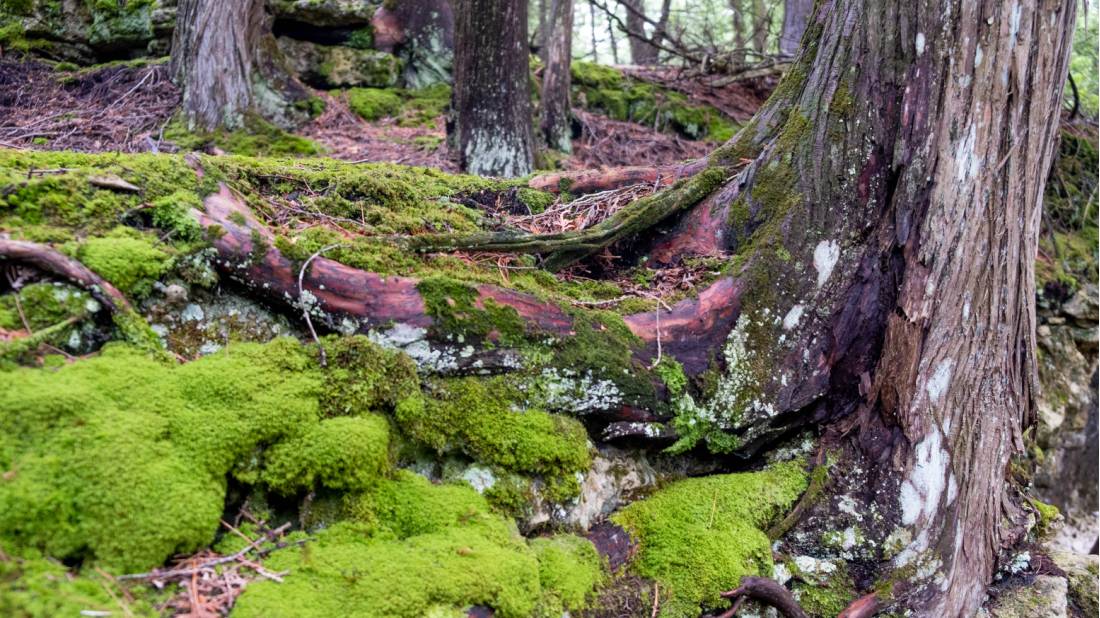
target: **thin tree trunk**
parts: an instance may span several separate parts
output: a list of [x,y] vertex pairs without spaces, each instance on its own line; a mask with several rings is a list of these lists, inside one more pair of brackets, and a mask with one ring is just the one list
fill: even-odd
[[644,0],[622,0],[627,7],[626,16],[626,25],[628,32],[632,63],[638,65],[650,65],[656,63],[658,50],[650,43],[646,34],[645,5]]
[[759,58],[761,58],[767,53],[767,42],[770,29],[770,14],[765,4],[764,0],[752,0],[753,23],[752,38],[753,48]]
[[608,17],[607,23],[609,40],[612,56],[612,62],[616,65],[620,64],[619,56],[618,43],[615,35],[613,21]]
[[671,0],[663,0],[657,26],[652,38],[653,56],[654,63],[658,62],[660,53],[659,46],[665,38],[665,34],[667,29],[670,16]]
[[573,25],[573,0],[553,0],[550,34],[543,77],[542,87],[540,128],[544,142],[548,147],[566,153],[572,153],[571,107],[570,102],[572,33]]
[[589,4],[590,14],[590,29],[592,52],[592,62],[599,62],[598,45],[596,30],[596,7],[594,3],[590,2]]
[[533,142],[527,52],[527,0],[459,0],[456,11],[454,88],[452,98],[452,142],[457,148],[462,168],[469,173],[488,176],[516,177],[530,173],[533,167]]
[[548,30],[549,26],[548,13],[550,6],[546,0],[538,0],[537,6],[538,16],[537,32],[535,33],[534,44],[538,51],[541,60],[545,63],[546,59],[546,47]]
[[271,32],[272,19],[261,0],[242,0],[238,2],[223,2],[219,0],[180,0],[178,7],[177,27],[173,36],[170,73],[182,92],[181,112],[190,129],[208,131],[223,127],[233,129],[242,128],[247,114],[256,113],[286,129],[307,118],[307,114],[296,103],[310,98],[309,92],[285,71]]
[[779,42],[779,51],[781,55],[792,57],[797,54],[802,35],[806,28],[811,13],[813,9],[813,0],[785,0],[784,7],[784,15],[781,34]]

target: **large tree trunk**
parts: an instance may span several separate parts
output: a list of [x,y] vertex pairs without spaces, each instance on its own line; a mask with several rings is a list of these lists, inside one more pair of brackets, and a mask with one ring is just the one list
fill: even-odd
[[[833,0],[818,3],[805,48],[774,94],[744,130],[701,162],[662,170],[582,176],[587,186],[600,189],[625,178],[676,183],[584,231],[540,236],[489,234],[469,239],[413,237],[409,247],[539,252],[553,265],[579,260],[610,246],[649,257],[650,265],[677,264],[685,257],[733,255],[725,274],[691,299],[624,318],[638,340],[632,370],[609,375],[610,382],[643,376],[657,354],[680,362],[692,385],[667,405],[623,395],[607,407],[632,420],[670,421],[678,449],[705,448],[714,453],[748,456],[804,425],[825,425],[840,456],[863,476],[844,495],[868,516],[861,531],[876,553],[860,581],[891,582],[890,610],[911,609],[920,616],[970,616],[977,610],[1003,550],[1019,541],[1025,528],[1024,508],[1008,476],[1010,459],[1020,451],[1035,392],[1034,264],[1043,186],[1051,159],[1075,9],[1073,0],[1024,0],[1005,7],[998,0],[897,3]],[[416,281],[362,273],[321,260],[303,285],[317,300],[316,313],[336,325],[347,316],[368,327],[398,323],[429,328],[435,319]],[[256,232],[224,212],[225,195],[208,202],[207,218],[223,232],[214,243],[226,271],[281,303],[294,296],[296,270],[274,247],[252,260]],[[577,326],[574,314],[520,292],[480,284],[476,302],[512,307],[537,336],[567,337]],[[600,435],[666,439],[671,432],[636,423]]]
[[813,0],[785,0],[784,5],[784,15],[779,44],[779,53],[785,56],[794,56],[798,51],[801,38],[813,9]]
[[769,9],[763,0],[752,0],[753,21],[752,40],[753,48],[757,55],[758,59],[764,56],[767,51],[768,36],[770,32],[771,16]]
[[553,9],[547,41],[546,64],[544,69],[542,87],[540,128],[544,142],[549,148],[568,153],[572,152],[571,110],[570,101],[572,33],[573,25],[573,0],[553,0]]
[[247,115],[254,112],[286,129],[309,117],[300,102],[310,99],[310,93],[284,70],[271,30],[272,20],[263,0],[242,0],[238,2],[223,2],[219,0],[180,0],[176,27],[173,37],[170,72],[182,92],[181,112],[189,128],[208,131],[220,128],[241,128]]
[[375,46],[379,49],[395,54],[404,61],[403,80],[407,88],[422,88],[441,83],[451,83],[454,51],[455,20],[450,0],[405,0],[397,3],[386,3],[377,9],[372,21],[375,33]]
[[451,139],[458,152],[462,168],[470,173],[487,176],[515,177],[530,173],[533,167],[532,122],[528,69],[526,0],[458,0],[456,15],[454,85],[452,99]]

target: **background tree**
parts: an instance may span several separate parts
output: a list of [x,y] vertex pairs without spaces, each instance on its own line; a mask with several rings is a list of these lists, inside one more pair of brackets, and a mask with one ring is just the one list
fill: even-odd
[[801,38],[813,9],[813,0],[784,0],[784,15],[779,42],[779,51],[781,55],[790,56],[797,54]]
[[573,0],[554,0],[547,40],[547,46],[542,84],[540,130],[545,144],[552,149],[567,153],[572,152],[571,110],[570,101],[573,21],[574,5]]
[[532,119],[530,100],[527,40],[527,0],[457,0],[455,16],[455,63],[449,138],[458,152],[462,168],[472,174],[511,177],[529,174],[533,168]]
[[222,2],[218,0],[179,0],[176,30],[173,35],[170,72],[182,92],[181,112],[189,129],[210,130],[223,127],[233,129],[243,127],[247,114],[256,113],[286,129],[308,117],[308,102],[312,97],[306,89],[286,72],[271,32],[272,20],[263,0],[242,0],[238,2]]

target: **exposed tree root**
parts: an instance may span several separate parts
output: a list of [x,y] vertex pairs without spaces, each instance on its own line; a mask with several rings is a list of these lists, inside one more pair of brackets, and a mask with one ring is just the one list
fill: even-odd
[[748,598],[756,600],[776,608],[786,618],[808,618],[789,590],[771,578],[751,576],[746,576],[741,579],[740,586],[733,590],[721,593],[722,597],[735,600],[733,607],[716,618],[733,618],[739,609],[743,599]]
[[869,618],[874,615],[881,607],[876,594],[872,593],[864,596],[854,601],[838,615],[838,618]]
[[558,270],[595,253],[623,239],[651,228],[674,214],[693,207],[709,195],[726,180],[728,171],[719,167],[711,167],[661,192],[641,199],[588,229],[573,232],[539,235],[519,235],[508,233],[487,233],[461,236],[451,235],[423,235],[407,239],[410,247],[422,251],[442,251],[465,250],[488,252],[536,253],[544,255],[544,269]]
[[622,167],[603,170],[586,170],[555,173],[536,176],[528,184],[529,188],[556,193],[567,192],[574,195],[579,195],[615,189],[634,184],[653,184],[661,186],[669,186],[679,180],[694,175],[706,168],[706,159],[701,159],[692,163],[653,167]]
[[[299,309],[304,305],[314,307],[332,317],[353,319],[364,328],[379,327],[397,323],[426,329],[434,324],[417,286],[419,281],[408,277],[384,276],[350,267],[323,257],[314,259],[302,280],[302,294],[299,293],[299,268],[273,246],[274,235],[252,215],[246,203],[223,184],[218,192],[207,197],[204,203],[205,212],[196,214],[202,227],[219,230],[212,244],[219,255],[219,267],[233,278],[270,300]],[[520,317],[543,332],[563,336],[572,334],[572,320],[559,306],[542,301],[531,295],[490,285],[476,285],[480,303],[489,300],[516,310]]]
[[[159,353],[163,351],[157,337],[120,291],[78,261],[63,254],[47,245],[24,241],[0,239],[0,261],[11,261],[28,265],[47,273],[67,280],[85,289],[99,302],[111,311],[113,322],[127,341]],[[55,329],[63,328],[63,323],[50,328]]]

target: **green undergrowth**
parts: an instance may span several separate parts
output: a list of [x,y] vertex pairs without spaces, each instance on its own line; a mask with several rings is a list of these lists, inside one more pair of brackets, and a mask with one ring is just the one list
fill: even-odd
[[[490,512],[487,501],[468,486],[434,486],[419,477],[394,471],[399,441],[441,451],[453,449],[508,474],[539,475],[550,488],[563,487],[561,496],[575,495],[575,475],[588,467],[587,437],[579,422],[522,406],[521,394],[470,378],[443,380],[422,391],[409,359],[358,337],[326,340],[330,368],[318,367],[315,347],[284,339],[265,344],[237,344],[184,366],[158,359],[125,345],[109,344],[99,355],[73,363],[0,373],[0,548],[19,556],[43,555],[116,573],[148,570],[176,554],[195,551],[215,541],[227,495],[227,481],[289,498],[317,492],[344,496],[346,527],[337,523],[304,549],[277,554],[298,565],[286,586],[276,586],[271,593],[285,609],[288,590],[350,584],[358,601],[381,616],[411,616],[431,604],[455,608],[486,603],[504,616],[529,616],[535,607],[578,608],[602,572],[594,553],[571,541],[526,545],[510,518]],[[364,570],[361,585],[341,574],[367,564],[387,565],[392,581],[379,580],[376,567]],[[242,616],[266,597],[262,586],[255,599],[242,605]],[[454,569],[463,572],[454,583],[441,575]],[[394,589],[417,589],[406,597],[392,596]]]
[[739,127],[713,107],[691,103],[684,94],[627,76],[611,67],[575,61],[572,66],[573,100],[575,104],[587,110],[605,115],[616,120],[633,122],[682,135],[687,138],[723,142],[732,137]]
[[612,518],[639,542],[638,555],[632,567],[637,574],[658,581],[662,594],[661,615],[667,617],[698,617],[702,608],[715,608],[720,602],[719,593],[736,587],[743,575],[771,576],[773,565],[770,541],[764,531],[770,523],[791,507],[807,486],[807,478],[800,460],[778,464],[759,472],[718,475],[679,481],[660,490],[646,499],[631,504]]
[[606,572],[600,558],[588,540],[566,535],[527,541],[518,532],[513,522],[493,513],[485,499],[466,485],[434,485],[413,473],[399,472],[372,492],[349,499],[354,517],[315,534],[313,540],[302,547],[276,551],[265,563],[266,568],[293,573],[282,584],[265,580],[249,585],[233,610],[233,617],[296,617],[351,615],[389,617],[462,616],[466,607],[484,605],[501,617],[557,616],[584,608]]
[[245,126],[239,130],[231,131],[221,130],[210,133],[189,130],[183,121],[178,117],[168,124],[164,133],[165,139],[174,144],[183,152],[196,151],[206,151],[216,148],[226,153],[254,157],[280,157],[313,156],[323,154],[323,148],[312,140],[291,134],[257,116],[247,116],[245,120]]
[[384,88],[352,88],[345,93],[349,107],[352,111],[367,121],[374,121],[388,117],[396,118],[398,126],[407,127],[434,126],[436,120],[446,112],[450,102],[451,88],[444,83],[420,89]]
[[1036,263],[1036,280],[1040,291],[1053,284],[1072,292],[1087,282],[1095,282],[1097,269],[1100,259],[1100,237],[1098,233],[1098,210],[1100,195],[1096,172],[1100,159],[1100,148],[1095,127],[1076,127],[1061,130],[1059,149],[1052,166],[1044,197],[1044,226],[1040,239],[1041,254]]

